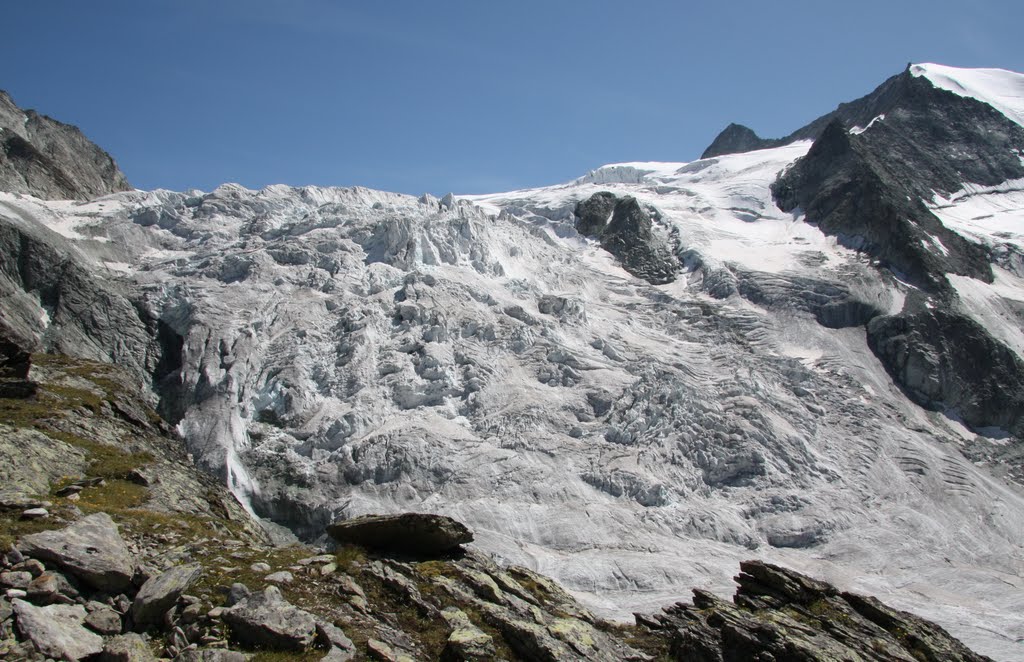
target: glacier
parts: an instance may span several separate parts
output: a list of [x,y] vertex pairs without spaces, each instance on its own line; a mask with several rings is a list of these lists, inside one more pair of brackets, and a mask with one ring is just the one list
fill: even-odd
[[[597,612],[615,618],[668,605],[697,587],[728,594],[737,562],[752,557],[783,564],[933,619],[977,651],[1002,659],[1020,658],[1024,628],[1024,492],[993,459],[1017,440],[1006,430],[971,430],[951,412],[925,410],[908,399],[870,349],[857,310],[897,314],[919,288],[805,219],[801,209],[783,213],[772,198],[771,182],[812,147],[809,139],[787,145],[681,163],[639,162],[604,166],[566,184],[486,195],[410,196],[365,189],[273,186],[254,191],[230,183],[210,192],[129,191],[86,202],[40,200],[24,194],[0,193],[0,213],[63,244],[95,277],[127,292],[164,328],[174,353],[161,412],[176,423],[197,463],[222,475],[250,511],[312,539],[333,519],[369,513],[415,511],[448,514],[472,527],[480,549],[554,577]],[[927,203],[945,226],[996,251],[993,283],[951,274],[960,309],[1024,358],[1024,199],[1019,181],[933,196]],[[681,264],[674,282],[657,286],[630,275],[599,243],[575,230],[575,206],[600,191],[634,198],[653,218],[653,231]],[[986,101],[995,94],[970,75],[922,64],[911,72]],[[992,106],[1017,112],[1002,92]]]

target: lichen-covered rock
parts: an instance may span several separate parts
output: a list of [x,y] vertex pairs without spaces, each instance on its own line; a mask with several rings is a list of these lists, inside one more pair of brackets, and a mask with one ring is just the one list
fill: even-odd
[[452,630],[442,655],[442,660],[453,662],[468,662],[476,660],[490,660],[495,658],[495,650],[493,638],[476,626],[462,610],[450,606],[440,613]]
[[107,513],[95,513],[61,530],[43,532],[27,536],[20,541],[19,548],[25,554],[44,561],[53,563],[96,589],[114,594],[131,590],[134,565],[133,558],[118,531],[118,527]]
[[875,599],[841,592],[834,586],[787,569],[760,561],[745,561],[736,580],[739,586],[732,604],[696,588],[692,605],[678,603],[652,618],[637,617],[638,622],[670,634],[672,656],[678,661],[717,662],[740,660],[794,660],[805,661],[858,660],[884,662],[913,662],[920,660],[963,662],[984,662],[991,659],[972,652],[937,625],[908,613],[890,609]]
[[406,513],[398,515],[369,515],[336,522],[327,527],[327,531],[335,541],[344,544],[355,544],[371,549],[386,550],[414,556],[428,556],[449,552],[473,540],[473,534],[466,526],[450,517],[432,514]]
[[316,619],[309,613],[287,602],[282,596],[280,590],[273,586],[269,586],[261,592],[254,593],[223,613],[223,619],[231,626],[233,636],[244,645],[254,647],[263,647],[274,650],[284,650],[301,651],[308,649],[313,643],[316,637]]
[[103,638],[82,626],[86,616],[85,608],[80,605],[54,605],[43,607],[37,607],[22,600],[14,600],[12,604],[18,630],[24,638],[30,640],[37,651],[48,657],[63,660],[78,660],[100,653],[103,649]]
[[145,639],[134,632],[113,637],[106,641],[101,658],[101,662],[155,662],[156,659]]
[[202,568],[198,563],[181,566],[177,566],[157,576],[148,579],[142,586],[136,596],[131,608],[132,619],[136,625],[144,627],[151,624],[159,623],[165,612],[173,606],[181,595],[202,573]]

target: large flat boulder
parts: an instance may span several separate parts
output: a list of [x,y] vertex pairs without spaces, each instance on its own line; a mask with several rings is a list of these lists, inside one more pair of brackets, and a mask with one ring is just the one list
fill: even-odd
[[50,658],[61,660],[79,660],[103,652],[103,641],[102,637],[86,629],[83,624],[87,614],[85,608],[80,605],[52,605],[44,607],[37,607],[25,601],[16,599],[12,604],[18,630],[24,638],[30,640],[38,652]]
[[131,589],[134,569],[134,561],[110,516],[105,513],[95,513],[61,530],[42,532],[24,537],[19,543],[19,549],[25,555],[52,563],[96,589],[113,594],[125,592]]
[[465,525],[449,517],[435,514],[405,513],[398,515],[368,515],[333,523],[327,527],[327,531],[338,543],[359,545],[371,549],[395,552],[412,556],[428,556],[449,552],[473,540],[473,534]]

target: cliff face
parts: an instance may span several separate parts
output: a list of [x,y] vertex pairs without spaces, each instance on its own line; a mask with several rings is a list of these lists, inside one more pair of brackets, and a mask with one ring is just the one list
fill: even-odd
[[78,128],[58,121],[30,110],[25,111],[17,106],[6,92],[0,90],[0,190],[31,195],[44,199],[65,199],[88,200],[115,192],[131,190],[131,186],[110,155],[91,142]]

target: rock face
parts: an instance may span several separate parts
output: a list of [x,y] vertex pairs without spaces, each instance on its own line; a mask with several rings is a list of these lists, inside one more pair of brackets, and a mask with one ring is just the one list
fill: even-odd
[[413,556],[429,556],[448,553],[473,540],[473,534],[465,525],[447,516],[415,513],[407,513],[399,515],[369,515],[333,523],[326,530],[335,541],[344,544],[354,544],[369,548],[401,553]]
[[947,407],[955,411],[969,425],[975,428],[994,426],[1011,432],[1019,437],[1024,436],[1024,362],[1006,345],[992,338],[980,324],[963,315],[944,310],[924,309],[917,312],[876,318],[867,325],[868,344],[893,377],[915,401],[928,408]]
[[908,613],[891,609],[875,599],[839,591],[833,586],[778,566],[758,561],[743,562],[733,605],[699,589],[694,589],[694,604],[678,603],[650,619],[638,616],[638,621],[670,633],[672,659],[689,662],[738,662],[742,660],[787,660],[802,661],[859,660],[912,662],[919,660],[962,662],[983,662],[991,659],[972,652],[938,626]]
[[575,211],[577,230],[582,234],[599,238],[603,248],[618,258],[626,271],[653,284],[662,284],[672,282],[679,267],[665,243],[654,234],[651,216],[634,198],[629,196],[619,199],[612,193],[600,192],[577,204]]
[[28,555],[57,565],[94,588],[114,594],[129,590],[134,572],[134,562],[112,519],[105,513],[95,513],[59,531],[49,531],[26,536],[20,544],[21,550]]
[[87,200],[114,192],[131,190],[130,186],[112,158],[84,136],[78,128],[60,122],[31,110],[25,111],[17,107],[6,92],[0,90],[0,190],[16,193],[24,193],[45,199],[70,199]]
[[732,154],[773,147],[784,143],[784,139],[768,139],[760,138],[751,128],[735,123],[730,123],[701,154],[701,159],[706,159],[727,154]]

